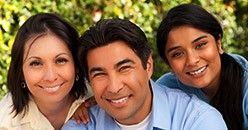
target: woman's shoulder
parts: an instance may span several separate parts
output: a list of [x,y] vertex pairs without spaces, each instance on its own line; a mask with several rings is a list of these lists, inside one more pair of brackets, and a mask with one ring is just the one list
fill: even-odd
[[156,83],[161,84],[168,87],[173,88],[178,88],[177,85],[178,87],[178,82],[177,84],[178,80],[174,73],[168,72],[170,73],[167,73],[161,76],[156,82]]
[[8,93],[4,96],[3,97],[0,102],[1,110],[0,108],[0,113],[5,111],[7,111],[3,109],[9,109],[11,107],[12,109],[13,102],[12,101],[12,97],[10,93]]
[[8,127],[10,124],[8,123],[10,123],[12,118],[14,115],[13,111],[12,113],[13,107],[12,97],[10,93],[8,93],[1,99],[0,104],[1,108],[0,109],[0,129]]
[[242,67],[244,69],[246,70],[244,71],[248,71],[248,62],[246,58],[240,55],[236,54],[228,54],[233,58],[234,58],[235,61],[239,63]]
[[175,76],[176,75],[170,72],[168,73],[166,73],[159,78],[156,82],[157,83],[169,82],[173,82],[177,80],[177,77]]
[[10,93],[9,93],[5,95],[0,102],[0,125],[0,130],[3,129],[30,129],[51,129],[52,127],[48,120],[42,114],[38,109],[35,103],[31,99],[28,104],[28,108],[25,113],[25,115],[23,115],[24,113],[22,112],[17,115],[15,115],[15,111],[13,111],[13,106],[12,97]]

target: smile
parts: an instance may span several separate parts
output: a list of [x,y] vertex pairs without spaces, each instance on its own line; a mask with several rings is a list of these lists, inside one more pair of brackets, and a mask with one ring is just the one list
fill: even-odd
[[195,71],[189,72],[188,73],[192,75],[196,75],[204,71],[207,67],[208,66],[205,66],[201,68],[200,69]]
[[62,85],[61,83],[60,85],[59,85],[52,87],[41,87],[40,85],[40,87],[49,92],[54,92],[58,90]]
[[127,100],[128,98],[129,97],[125,97],[117,100],[110,100],[111,102],[116,103],[121,103]]
[[57,86],[50,88],[43,88],[46,90],[51,91],[55,91],[59,89],[60,88],[60,84],[59,86]]

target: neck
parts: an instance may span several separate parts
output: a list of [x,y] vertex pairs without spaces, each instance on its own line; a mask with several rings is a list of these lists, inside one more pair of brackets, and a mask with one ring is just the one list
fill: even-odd
[[210,101],[214,96],[215,98],[215,94],[216,95],[219,88],[220,81],[219,78],[216,78],[215,81],[214,81],[209,85],[203,88],[202,89],[202,90],[204,93],[208,98]]
[[75,99],[71,96],[66,96],[62,101],[56,102],[48,102],[50,101],[44,102],[36,102],[37,105],[40,112],[48,119],[51,124],[55,129],[55,130],[59,130],[61,128],[65,121],[68,113],[70,109],[71,105]]
[[214,95],[216,95],[220,85],[220,70],[218,75],[217,73],[217,76],[213,79],[215,80],[213,80],[206,86],[202,88],[202,90],[206,96],[207,96],[209,100],[214,99],[212,98],[216,96]]
[[213,88],[203,88],[202,90],[204,93],[208,98],[210,100],[216,95],[217,91],[217,89]]

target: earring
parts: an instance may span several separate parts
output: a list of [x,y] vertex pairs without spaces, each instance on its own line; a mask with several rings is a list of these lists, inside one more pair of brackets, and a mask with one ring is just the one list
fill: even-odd
[[76,76],[76,81],[80,80],[79,79],[78,73]]
[[23,88],[26,88],[26,85],[24,81],[21,83],[21,87]]

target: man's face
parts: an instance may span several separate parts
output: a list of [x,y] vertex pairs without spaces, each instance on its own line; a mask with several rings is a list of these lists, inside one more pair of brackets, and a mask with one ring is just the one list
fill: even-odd
[[119,122],[119,123],[128,125],[132,124],[136,124],[142,121],[149,113],[151,109],[152,96],[151,91],[149,85],[149,80],[152,74],[153,66],[152,57],[150,56],[147,62],[147,67],[145,70],[143,67],[140,59],[134,52],[125,42],[121,41],[116,41],[105,46],[99,47],[95,49],[89,51],[87,55],[88,65],[89,70],[88,73],[91,86],[94,93],[95,98],[100,107],[102,107],[105,111]]

